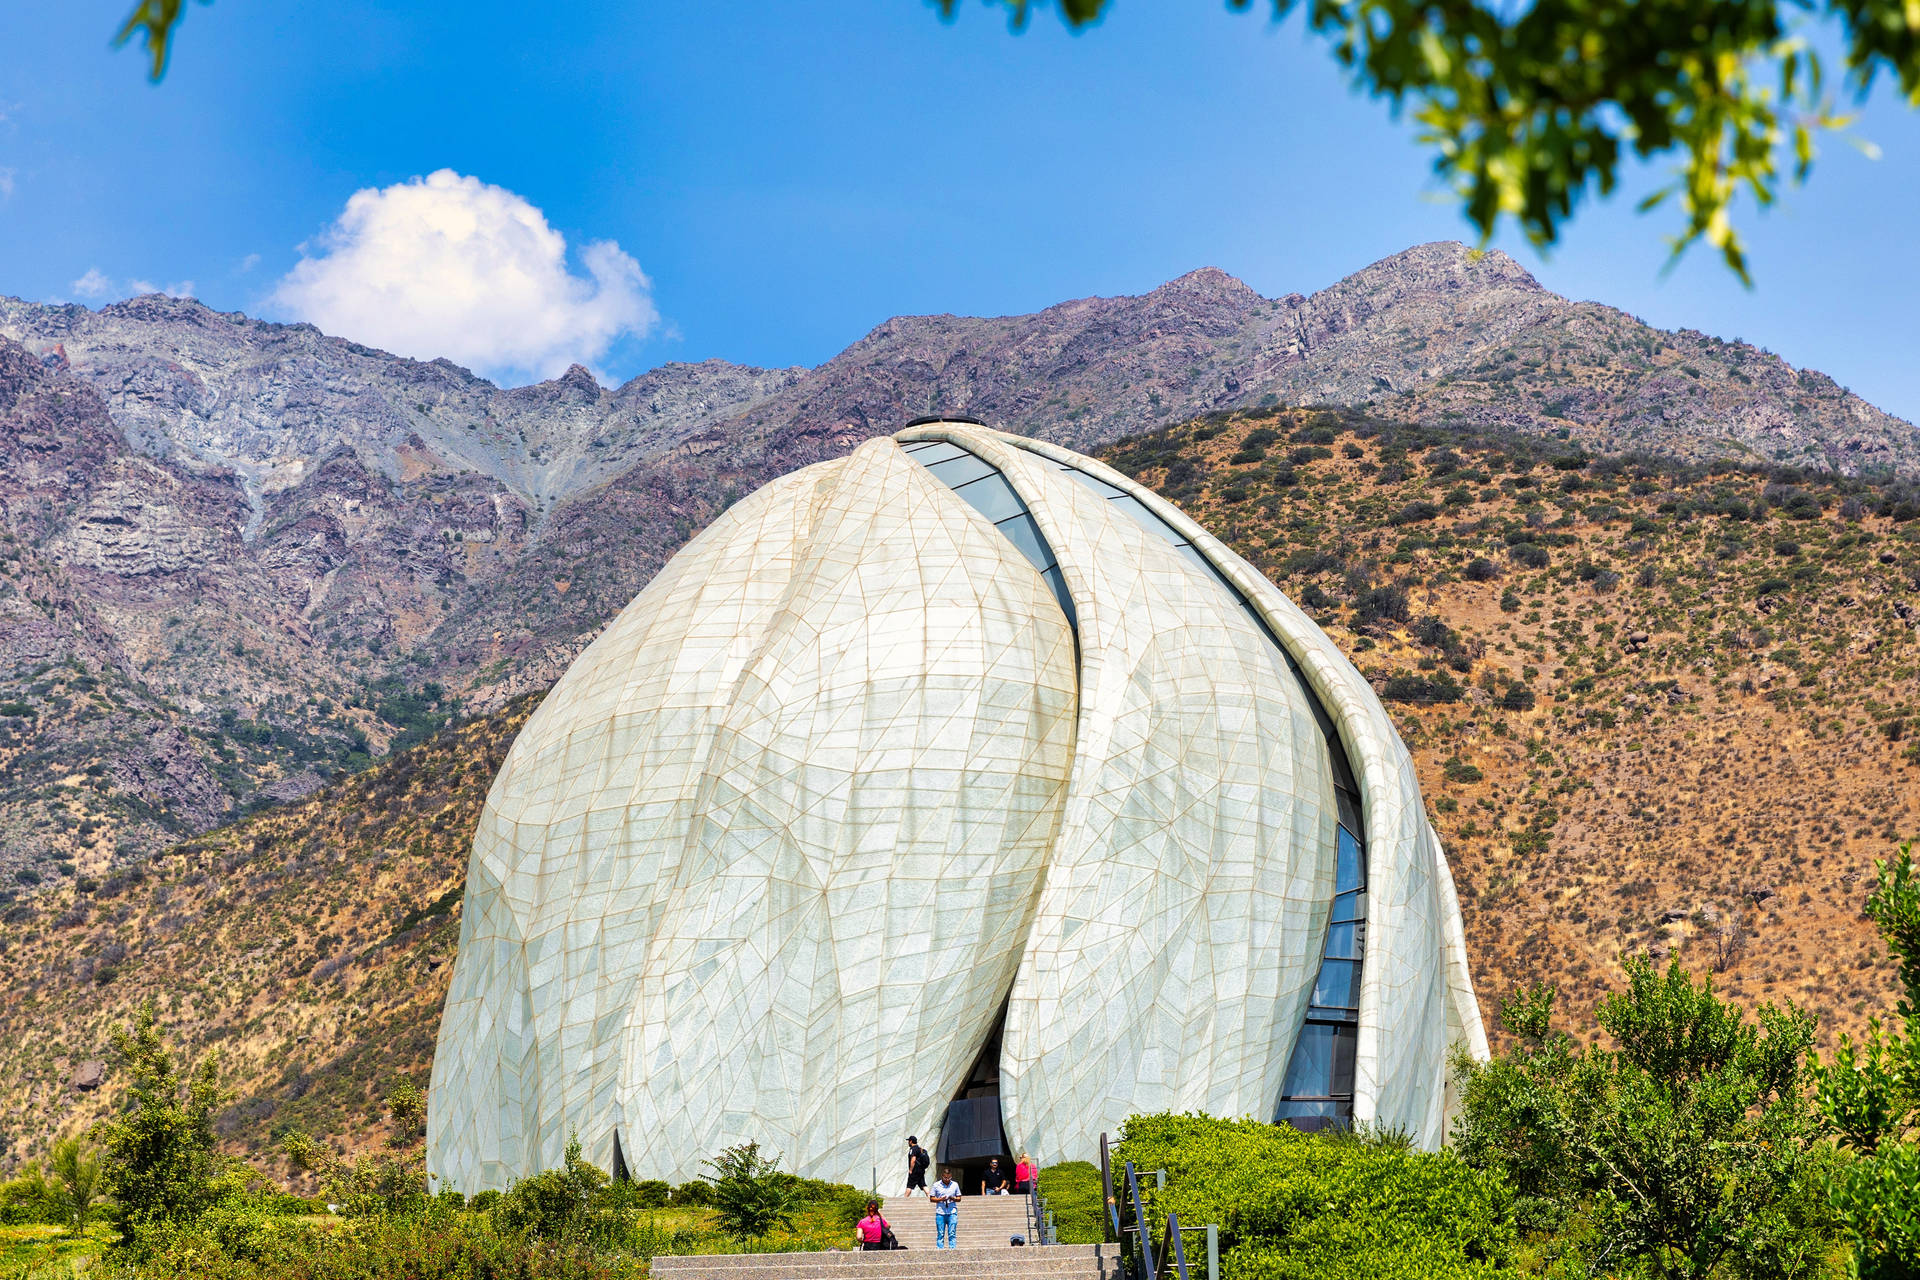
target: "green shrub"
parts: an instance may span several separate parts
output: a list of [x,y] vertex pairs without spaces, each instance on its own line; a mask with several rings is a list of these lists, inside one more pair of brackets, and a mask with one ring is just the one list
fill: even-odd
[[494,1216],[505,1229],[539,1240],[566,1242],[603,1238],[607,1233],[605,1194],[612,1180],[606,1173],[584,1159],[577,1135],[569,1139],[561,1167],[516,1180],[505,1193]]
[[1488,1280],[1507,1276],[1516,1243],[1509,1193],[1499,1177],[1473,1170],[1449,1153],[1413,1152],[1391,1134],[1380,1140],[1307,1136],[1282,1125],[1163,1114],[1129,1117],[1116,1158],[1143,1170],[1166,1169],[1165,1192],[1148,1191],[1154,1218],[1174,1210],[1185,1228],[1219,1224],[1224,1280]]
[[1102,1184],[1098,1168],[1089,1162],[1073,1161],[1042,1169],[1039,1175],[1039,1191],[1054,1219],[1058,1241],[1064,1244],[1102,1243],[1106,1238]]
[[1498,705],[1505,710],[1516,711],[1525,711],[1532,710],[1536,703],[1536,697],[1532,689],[1523,683],[1515,682],[1504,690],[1498,700]]
[[1612,1045],[1581,1047],[1550,1028],[1553,992],[1539,987],[1508,999],[1501,1012],[1518,1046],[1487,1064],[1458,1063],[1463,1107],[1452,1137],[1462,1160],[1504,1180],[1516,1193],[1518,1221],[1533,1232],[1570,1231],[1566,1244],[1601,1274],[1762,1279],[1819,1275],[1835,1236],[1822,1191],[1830,1153],[1808,1143],[1811,1127],[1799,1066],[1813,1035],[1814,1019],[1792,1008],[1759,1007],[1752,1018],[1715,995],[1710,978],[1697,985],[1676,960],[1663,973],[1643,958],[1627,959],[1627,991],[1604,997],[1595,1016]]
[[739,1239],[756,1239],[779,1227],[791,1228],[799,1202],[785,1180],[779,1177],[778,1161],[761,1156],[756,1141],[728,1148],[712,1160],[705,1162],[712,1171],[707,1177],[712,1186],[712,1206],[722,1228]]
[[579,1243],[555,1244],[500,1229],[487,1215],[434,1207],[419,1213],[315,1225],[268,1215],[251,1221],[240,1211],[221,1218],[209,1213],[193,1224],[161,1228],[165,1238],[154,1239],[138,1267],[139,1280],[446,1280],[636,1280],[643,1272],[643,1256],[601,1251]]
[[1463,695],[1462,687],[1443,672],[1435,679],[1404,673],[1388,677],[1380,695],[1387,700],[1427,705],[1458,702]]
[[712,1184],[703,1180],[694,1180],[682,1184],[673,1190],[671,1200],[672,1205],[684,1207],[707,1207],[713,1203]]
[[635,1201],[639,1207],[646,1209],[662,1208],[670,1202],[672,1188],[667,1182],[658,1180],[642,1180],[634,1185],[633,1192]]
[[66,1215],[58,1186],[46,1178],[38,1162],[29,1161],[19,1175],[0,1184],[0,1224],[15,1225],[30,1223],[64,1223]]

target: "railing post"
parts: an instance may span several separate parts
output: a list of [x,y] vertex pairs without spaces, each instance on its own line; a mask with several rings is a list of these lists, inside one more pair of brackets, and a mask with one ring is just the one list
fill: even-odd
[[1159,1169],[1155,1171],[1156,1187],[1156,1192],[1164,1192],[1165,1188],[1165,1169]]
[[1178,1224],[1177,1213],[1169,1212],[1167,1231],[1171,1241],[1171,1255],[1179,1280],[1189,1280],[1181,1231]]
[[1124,1162],[1129,1197],[1132,1205],[1136,1239],[1140,1249],[1140,1273],[1143,1280],[1157,1280],[1158,1269],[1154,1258],[1150,1227],[1144,1208],[1144,1203],[1140,1193],[1137,1174],[1131,1161]]
[[1218,1241],[1218,1224],[1208,1224],[1206,1229],[1207,1249],[1208,1280],[1220,1280]]
[[1111,1243],[1122,1244],[1121,1218],[1112,1176],[1108,1138],[1104,1131],[1100,1137],[1099,1149],[1104,1211],[1103,1229],[1110,1237]]

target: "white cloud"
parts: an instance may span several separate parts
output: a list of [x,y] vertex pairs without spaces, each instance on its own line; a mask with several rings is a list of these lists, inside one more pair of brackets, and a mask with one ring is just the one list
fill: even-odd
[[194,280],[177,281],[162,285],[140,278],[130,278],[120,283],[92,266],[85,274],[71,283],[70,288],[78,297],[95,300],[110,299],[114,300],[149,294],[162,294],[179,298],[190,298],[194,292]]
[[248,253],[241,261],[238,267],[240,273],[250,272],[261,262],[261,255],[257,253]]
[[116,292],[113,282],[96,267],[90,267],[84,275],[72,282],[71,287],[74,293],[83,298],[101,298]]
[[622,334],[645,335],[659,322],[648,280],[635,260],[610,241],[589,242],[577,255],[585,276],[569,270],[566,241],[531,202],[512,192],[445,169],[382,189],[362,189],[349,199],[340,217],[277,286],[271,301],[276,310],[336,334],[417,358],[443,357],[494,376],[555,376],[573,362],[595,362]]
[[194,294],[194,281],[190,280],[172,282],[163,286],[141,278],[131,278],[126,283],[126,294],[133,296],[139,296],[151,294],[163,294],[178,298],[188,298]]
[[16,171],[11,168],[0,167],[0,204],[10,200],[16,189]]

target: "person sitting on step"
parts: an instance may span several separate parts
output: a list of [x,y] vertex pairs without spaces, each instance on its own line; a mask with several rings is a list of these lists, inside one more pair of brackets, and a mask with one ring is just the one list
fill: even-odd
[[879,1251],[888,1248],[885,1238],[891,1229],[881,1213],[877,1200],[868,1200],[863,1218],[859,1220],[856,1230],[856,1242],[863,1251]]
[[1009,1178],[1007,1170],[1000,1164],[998,1157],[993,1157],[983,1175],[983,1193],[990,1195],[1005,1195],[1009,1193]]

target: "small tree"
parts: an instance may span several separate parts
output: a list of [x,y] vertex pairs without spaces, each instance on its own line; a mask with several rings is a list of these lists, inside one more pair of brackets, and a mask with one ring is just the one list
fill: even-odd
[[778,1159],[762,1158],[756,1141],[724,1149],[715,1159],[703,1162],[712,1172],[703,1175],[713,1186],[713,1208],[724,1230],[743,1240],[759,1238],[778,1226],[791,1228],[797,1207],[791,1191],[778,1175]]
[[1834,1176],[1830,1190],[1834,1207],[1855,1241],[1855,1270],[1862,1280],[1888,1280],[1920,1274],[1920,1144],[1914,1131],[1920,1124],[1920,885],[1910,840],[1888,862],[1876,863],[1877,880],[1866,906],[1898,964],[1901,995],[1895,1008],[1902,1028],[1891,1032],[1873,1017],[1859,1046],[1844,1034],[1831,1062],[1814,1061],[1813,1070],[1820,1113],[1841,1146],[1858,1154]]
[[410,1082],[402,1081],[389,1092],[386,1105],[393,1124],[393,1131],[388,1140],[389,1148],[396,1150],[405,1150],[424,1139],[427,1107],[427,1093]]
[[54,1147],[50,1164],[57,1190],[58,1201],[70,1227],[75,1231],[83,1233],[99,1197],[101,1178],[100,1163],[76,1135],[60,1141]]
[[191,1220],[219,1194],[215,1182],[221,1166],[215,1150],[211,1115],[219,1102],[217,1055],[210,1053],[188,1072],[178,1071],[157,1024],[151,999],[140,1010],[131,1026],[114,1031],[111,1042],[132,1081],[122,1112],[98,1127],[103,1153],[101,1187],[112,1200],[112,1220],[125,1239],[147,1226]]

